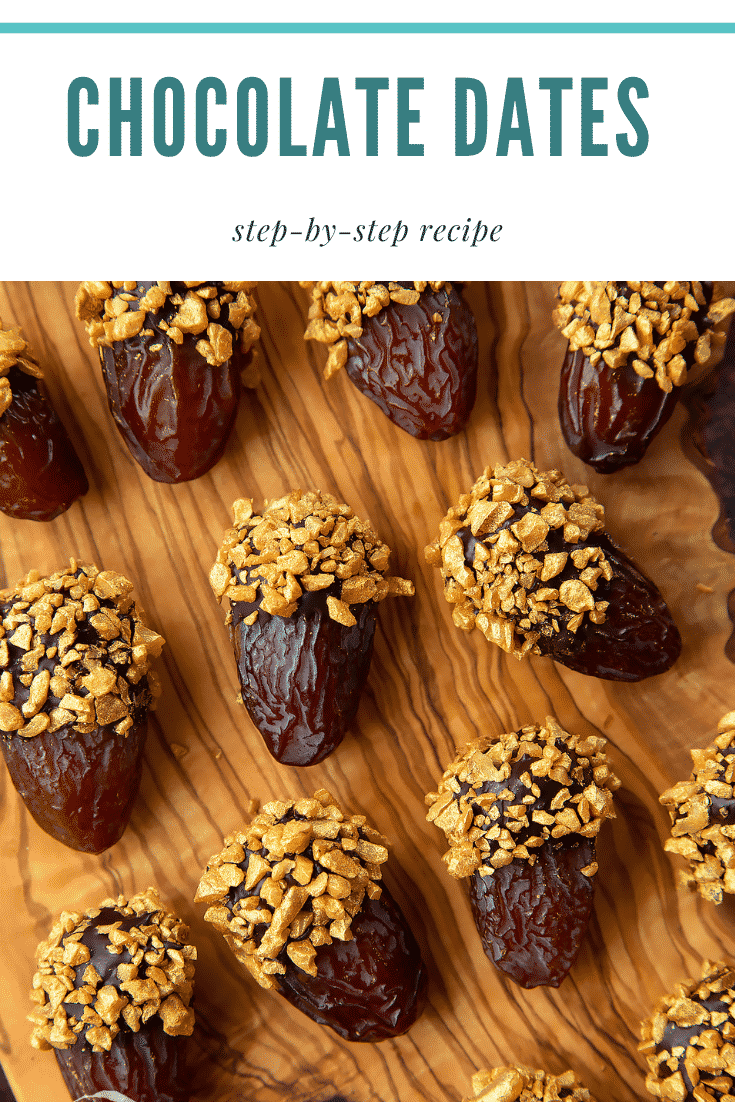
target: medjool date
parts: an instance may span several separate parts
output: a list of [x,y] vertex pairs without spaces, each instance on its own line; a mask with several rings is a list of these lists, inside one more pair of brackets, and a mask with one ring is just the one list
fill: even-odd
[[234,423],[241,392],[241,375],[250,363],[250,350],[260,331],[253,319],[254,304],[249,294],[255,283],[144,281],[88,281],[80,285],[76,300],[77,316],[85,322],[92,346],[99,350],[111,413],[132,455],[150,477],[160,482],[179,483],[200,477],[220,460]]
[[525,459],[487,469],[458,506],[451,508],[441,524],[439,541],[426,549],[427,561],[440,568],[456,626],[468,631],[478,626],[487,639],[519,659],[530,653],[548,656],[579,672],[609,680],[638,681],[664,672],[678,659],[682,641],[659,590],[604,532],[604,509],[584,486],[571,486],[557,470],[541,472]]
[[560,304],[554,312],[555,322],[569,342],[562,367],[559,400],[559,414],[564,437],[572,452],[600,473],[608,473],[638,462],[672,413],[690,368],[708,362],[713,346],[722,342],[722,334],[711,329],[735,308],[735,300],[713,297],[713,283],[696,281],[682,282],[629,281],[625,282],[569,281],[559,287]]
[[596,873],[595,838],[605,818],[614,816],[611,793],[619,786],[603,751],[605,740],[593,737],[582,739],[561,729],[549,716],[543,726],[530,725],[495,739],[488,735],[467,745],[445,772],[436,792],[427,795],[428,818],[444,831],[451,846],[443,858],[452,877],[469,877],[473,916],[487,956],[521,987],[559,986],[576,960],[591,914]]
[[0,510],[13,518],[40,521],[52,521],[88,490],[88,482],[82,465],[67,433],[46,391],[41,368],[18,329],[4,329],[0,319]]
[[151,888],[126,900],[123,896],[105,901],[84,913],[64,912],[37,951],[39,970],[33,979],[37,1007],[29,1017],[35,1026],[31,1044],[40,1050],[52,1047],[72,1099],[99,1091],[116,1091],[136,1102],[188,1102],[190,1093],[185,1069],[186,1039],[194,1030],[194,1012],[191,1006],[196,949],[189,942],[189,928],[163,907],[156,891]]
[[360,282],[308,284],[313,295],[306,337],[331,345],[325,373],[328,378],[343,365],[354,384],[403,430],[420,439],[442,440],[463,430],[469,418],[476,396],[478,349],[474,316],[462,297],[458,285],[446,282],[380,283]]
[[231,605],[228,620],[244,703],[272,755],[283,764],[308,765],[321,761],[338,746],[354,718],[369,669],[377,617],[377,603],[390,594],[413,594],[412,583],[387,575],[389,551],[369,526],[329,495],[295,491],[255,514],[250,500],[240,500],[233,505],[235,527],[227,532],[209,579],[218,600],[227,597]]
[[209,904],[204,918],[220,931],[236,956],[262,987],[276,991],[313,1020],[351,1041],[373,1042],[401,1035],[413,1025],[424,1004],[426,976],[419,949],[403,915],[381,880],[381,866],[389,857],[384,838],[371,828],[362,815],[347,816],[332,795],[322,788],[312,798],[268,803],[243,830],[226,837],[223,851],[211,859],[197,889],[195,901]]
[[119,574],[72,560],[68,569],[43,578],[33,570],[12,589],[0,591],[0,618],[4,635],[0,642],[5,661],[0,686],[0,742],[13,783],[39,826],[62,844],[83,852],[100,853],[118,841],[127,826],[141,778],[142,757],[147,731],[147,713],[159,683],[149,664],[162,648],[164,639],[143,624],[131,598],[132,583]]

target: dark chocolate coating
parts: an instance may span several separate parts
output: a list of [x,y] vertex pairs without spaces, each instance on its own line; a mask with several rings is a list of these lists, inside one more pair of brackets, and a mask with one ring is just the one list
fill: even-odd
[[[571,545],[564,541],[563,528],[549,530],[547,538],[549,552],[554,553],[590,546],[601,547],[613,570],[613,580],[598,579],[594,599],[609,601],[605,622],[597,626],[586,615],[575,634],[564,626],[573,613],[561,607],[558,616],[560,631],[554,632],[549,621],[537,627],[543,632],[537,642],[540,652],[578,672],[608,680],[634,682],[662,673],[673,665],[681,652],[681,638],[663,598],[654,583],[644,575],[616,544],[604,532],[593,532],[587,540]],[[576,577],[571,558],[558,576],[545,583],[535,580],[529,591],[552,584],[557,589],[563,581]],[[457,532],[464,542],[466,562],[472,567],[476,540],[467,527]],[[518,506],[514,514],[499,529],[506,528],[520,519],[531,508]]]
[[8,373],[13,399],[10,406],[0,417],[0,510],[13,518],[49,522],[62,513],[89,488],[84,470],[69,437],[48,396],[42,381],[14,366]]
[[[674,1048],[683,1048],[685,1053],[678,1057],[678,1069],[682,1076],[687,1093],[684,1102],[695,1102],[694,1085],[691,1080],[685,1062],[685,1054],[688,1046],[697,1040],[705,1028],[713,1028],[700,1023],[690,1026],[682,1026],[673,1021],[668,1021],[664,1028],[662,1040],[656,1046],[656,1053],[666,1052],[671,1055]],[[730,1018],[732,1011],[731,1004],[722,1000],[716,992],[703,998],[694,991],[687,997],[692,1001],[705,1007],[710,1014],[719,1013],[726,1015],[728,1024],[731,1024]],[[710,1086],[708,1080],[717,1078],[717,1071],[707,1068],[707,1073],[702,1075],[699,1086],[708,1090],[710,1094],[719,1099],[725,1092]],[[665,1070],[670,1074],[669,1068]]]
[[[632,354],[622,367],[611,371],[602,358],[594,368],[582,350],[572,351],[568,346],[562,366],[559,396],[559,415],[564,438],[571,451],[599,473],[611,473],[626,466],[635,464],[643,457],[650,443],[669,419],[680,396],[681,388],[675,386],[667,393],[661,389],[655,378],[644,379],[634,371]],[[693,319],[700,334],[712,324],[706,320],[706,307],[701,307]],[[693,367],[695,343],[691,342],[685,349],[683,354],[688,367]],[[712,282],[702,282],[702,289],[708,305],[711,299],[713,287]],[[631,293],[629,288],[621,287],[622,293]]]
[[[453,284],[451,292],[425,290],[416,305],[402,305],[392,302],[375,317],[363,319],[363,333],[359,340],[348,339],[346,370],[353,383],[396,424],[414,437],[438,441],[460,432],[468,421],[476,396],[478,349],[476,329],[472,312]],[[435,313],[442,315],[441,323],[432,321]]]
[[516,858],[487,878],[475,871],[470,880],[470,893],[473,915],[487,956],[502,971],[525,989],[541,985],[558,987],[574,964],[589,923],[594,893],[594,880],[579,871],[595,859],[595,842],[573,835],[558,841],[549,841],[534,851],[538,857],[533,867],[526,859]]
[[355,716],[371,662],[377,613],[375,601],[350,606],[357,624],[349,628],[330,618],[325,597],[341,588],[335,584],[326,590],[301,595],[298,609],[288,618],[258,611],[258,619],[250,626],[242,620],[259,607],[260,597],[256,603],[233,602],[231,632],[244,704],[274,758],[284,764],[303,766],[319,763],[339,745]]
[[66,1085],[73,1100],[100,1091],[117,1091],[138,1102],[189,1102],[191,1085],[184,1068],[188,1037],[165,1035],[160,1019],[154,1016],[137,1032],[123,1031],[114,1038],[109,1052],[94,1052],[89,1044],[78,1042],[66,1050],[54,1049],[56,1058]]
[[379,900],[364,899],[361,909],[351,922],[352,941],[336,941],[317,949],[315,960],[318,974],[314,977],[297,968],[283,952],[280,958],[286,966],[286,975],[275,976],[280,993],[293,1005],[319,1024],[328,1026],[348,1041],[375,1042],[404,1034],[414,1024],[425,1003],[426,973],[418,946],[400,909],[383,883]]
[[0,738],[4,755],[12,781],[38,825],[55,839],[78,851],[99,854],[117,842],[126,829],[141,781],[143,753],[147,734],[147,720],[144,715],[123,735],[117,734],[112,726],[96,727],[91,733],[83,734],[67,726],[51,734],[47,731],[29,738],[14,733]]
[[[133,456],[149,477],[159,482],[178,483],[198,478],[212,468],[222,456],[235,420],[241,392],[241,371],[248,361],[240,348],[240,335],[234,334],[232,358],[219,366],[210,366],[195,348],[202,336],[185,335],[180,345],[172,341],[158,324],[162,319],[169,322],[179,307],[170,307],[167,313],[146,315],[145,328],[153,330],[153,336],[138,335],[100,350],[109,406],[118,428]],[[142,292],[154,285],[149,281],[137,281]],[[185,294],[184,284],[172,283],[172,290]],[[151,346],[162,344],[161,350],[153,351]]]

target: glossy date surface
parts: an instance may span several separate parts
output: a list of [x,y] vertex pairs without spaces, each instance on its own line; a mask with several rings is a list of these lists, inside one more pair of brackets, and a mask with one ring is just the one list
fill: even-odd
[[543,986],[558,987],[575,962],[590,919],[594,890],[594,880],[579,871],[594,861],[595,847],[593,842],[583,839],[571,843],[564,840],[546,843],[536,850],[537,859],[534,865],[519,857],[486,878],[475,872],[470,879],[470,894],[473,916],[487,956],[502,971],[524,988]]
[[354,719],[371,662],[377,615],[375,601],[351,606],[357,622],[355,626],[347,627],[330,618],[325,597],[334,587],[314,593],[305,593],[299,600],[299,608],[288,618],[259,611],[256,622],[249,626],[242,621],[259,605],[242,602],[233,603],[231,632],[244,704],[274,758],[284,764],[304,766],[319,763],[337,747]]
[[392,302],[375,317],[363,319],[363,333],[359,340],[348,339],[348,357],[345,368],[353,383],[397,425],[418,439],[442,440],[461,431],[468,421],[476,396],[478,353],[477,335],[472,312],[454,286],[450,292],[425,290],[416,305],[403,305]]
[[88,482],[82,465],[63,424],[46,394],[42,381],[13,366],[8,375],[13,395],[11,405],[0,418],[0,510],[13,518],[40,521],[52,521],[88,490]]
[[581,349],[574,351],[568,348],[562,366],[559,399],[559,416],[565,440],[571,451],[584,462],[600,473],[611,473],[623,467],[637,463],[643,456],[651,441],[669,419],[679,398],[679,388],[673,388],[668,394],[661,389],[655,379],[644,379],[634,371],[631,362],[612,372],[602,359],[594,367]]
[[312,976],[296,967],[284,953],[280,958],[286,966],[286,974],[276,977],[279,991],[292,1004],[319,1024],[328,1026],[349,1041],[374,1042],[402,1035],[412,1026],[423,1008],[425,999],[426,975],[419,948],[400,909],[385,885],[381,883],[381,897],[375,901],[365,897],[360,910],[352,920],[350,941],[333,940],[332,944],[320,947],[316,955],[317,976]]
[[[186,334],[181,344],[175,344],[159,326],[157,316],[148,314],[145,328],[152,330],[152,335],[138,335],[100,350],[110,410],[131,453],[149,477],[159,482],[178,483],[198,478],[212,468],[222,456],[234,423],[242,388],[241,372],[247,361],[239,347],[239,338],[233,337],[233,356],[220,366],[210,366],[195,348],[200,337]],[[153,284],[140,280],[138,286],[145,291]],[[174,283],[174,291],[183,289]]]

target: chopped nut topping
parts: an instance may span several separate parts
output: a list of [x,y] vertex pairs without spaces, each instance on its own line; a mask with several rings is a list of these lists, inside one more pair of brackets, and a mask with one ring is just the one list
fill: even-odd
[[692,749],[693,768],[688,781],[679,782],[660,795],[660,802],[668,808],[672,823],[671,836],[665,843],[665,849],[686,858],[690,867],[688,871],[681,870],[679,876],[683,885],[700,893],[704,898],[717,904],[722,903],[723,893],[735,894],[735,801],[733,790],[735,779],[735,710],[724,715],[718,725],[718,734],[713,743],[705,749]]
[[267,803],[245,828],[224,838],[224,849],[210,860],[197,889],[195,900],[209,905],[204,917],[222,934],[240,962],[244,964],[263,988],[277,987],[276,976],[286,972],[286,958],[303,971],[316,976],[315,954],[319,946],[352,939],[351,923],[367,896],[373,900],[380,897],[381,864],[388,858],[387,841],[359,815],[347,816],[331,794],[322,788],[312,798]]
[[36,1049],[67,1049],[81,1038],[97,1052],[109,1051],[115,1037],[122,1031],[138,1032],[156,1013],[162,1020],[165,1034],[191,1036],[195,1021],[191,1002],[196,948],[189,943],[189,927],[164,908],[155,889],[150,888],[126,900],[124,896],[107,899],[84,913],[63,912],[37,950],[38,971],[34,974],[32,1000],[38,1005],[28,1017],[34,1026],[31,1042]]
[[[545,726],[530,725],[496,739],[488,735],[467,745],[444,773],[437,792],[430,793],[425,800],[429,808],[427,819],[444,830],[451,847],[443,857],[452,876],[463,879],[478,870],[483,877],[492,876],[495,870],[518,857],[534,865],[538,847],[572,833],[594,840],[604,819],[614,817],[612,793],[621,784],[610,769],[604,752],[605,740],[597,737],[580,738],[561,729],[551,717],[547,717]],[[596,864],[583,870],[590,877],[597,872]]]
[[445,287],[451,292],[451,284],[444,281],[413,281],[412,289],[396,282],[380,283],[368,281],[326,281],[320,282],[302,281],[300,285],[310,291],[312,299],[305,339],[313,339],[330,346],[328,359],[324,370],[325,378],[329,378],[346,363],[348,356],[348,339],[359,340],[363,331],[362,317],[372,318],[392,302],[404,305],[413,305],[418,302],[421,293],[429,286],[434,293]]
[[5,329],[0,317],[0,417],[8,409],[12,402],[13,398],[11,386],[8,376],[11,368],[16,366],[25,373],[39,379],[43,378],[43,373],[37,361],[30,351],[28,344],[22,336],[20,328]]
[[637,1047],[645,1056],[650,1070],[646,1078],[646,1089],[656,1097],[673,1102],[713,1102],[720,1098],[728,1098],[735,1094],[735,1008],[735,968],[722,962],[716,963],[704,961],[701,979],[677,984],[673,991],[658,1001],[651,1016],[641,1024],[642,1043]]
[[[86,281],[81,283],[75,299],[76,315],[85,325],[92,347],[101,349],[144,333],[161,333],[180,345],[186,335],[196,339],[196,349],[210,366],[222,365],[232,357],[232,336],[239,332],[242,353],[249,352],[261,333],[254,319],[255,305],[251,292],[258,285],[254,282],[184,281],[185,297],[172,292],[172,281],[161,281],[147,288],[139,286],[137,281]],[[242,375],[245,386],[257,386],[257,374],[250,365]]]
[[473,1097],[464,1102],[560,1102],[565,1099],[571,1102],[594,1102],[593,1098],[571,1070],[557,1076],[521,1065],[479,1070],[472,1077]]
[[690,345],[693,361],[700,366],[709,360],[714,348],[724,344],[725,334],[711,329],[735,311],[735,299],[724,299],[715,292],[708,308],[701,281],[668,282],[629,281],[625,283],[598,281],[569,281],[561,284],[559,290],[560,305],[554,310],[553,319],[575,351],[581,348],[594,367],[602,360],[609,369],[615,370],[627,364],[632,353],[634,371],[644,378],[654,378],[665,393],[687,381],[687,364],[682,354]]
[[11,589],[0,590],[0,664],[4,667],[0,680],[0,731],[32,737],[46,730],[53,733],[69,727],[82,734],[111,724],[117,734],[126,734],[138,716],[160,692],[159,680],[150,665],[165,643],[162,637],[143,624],[131,595],[133,584],[122,575],[71,559],[69,568],[43,578],[34,569]]
[[255,514],[251,499],[238,499],[233,506],[234,528],[227,531],[210,576],[210,583],[218,601],[226,597],[232,602],[258,603],[258,609],[269,614],[289,617],[296,611],[302,594],[330,589],[326,602],[330,617],[348,627],[356,622],[348,606],[369,601],[377,602],[390,595],[414,595],[414,586],[410,581],[387,575],[390,549],[379,540],[369,523],[360,520],[347,505],[341,504],[328,493],[294,491],[266,505],[262,514]]
[[487,468],[456,506],[451,508],[441,523],[439,540],[425,549],[426,561],[441,570],[447,601],[454,605],[453,620],[458,627],[469,632],[477,625],[488,640],[520,659],[529,652],[539,654],[538,638],[568,632],[574,635],[585,620],[597,625],[605,623],[608,601],[601,599],[614,572],[601,547],[589,541],[597,533],[604,533],[604,510],[584,485],[570,485],[558,470],[540,472],[529,461],[522,459]]

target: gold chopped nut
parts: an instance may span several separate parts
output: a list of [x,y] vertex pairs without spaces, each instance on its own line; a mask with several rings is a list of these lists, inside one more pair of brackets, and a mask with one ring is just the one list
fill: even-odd
[[681,878],[689,888],[699,892],[704,898],[717,904],[722,902],[724,894],[735,894],[735,829],[731,822],[735,804],[732,785],[735,781],[735,712],[728,712],[720,721],[715,741],[704,749],[692,749],[693,768],[688,781],[678,782],[659,797],[661,803],[668,808],[672,824],[671,835],[663,847],[668,851],[683,857],[689,862],[689,871]]
[[[189,943],[189,928],[162,905],[155,889],[150,888],[127,899],[122,895],[107,900],[83,913],[63,912],[37,950],[37,971],[33,979],[35,1010],[28,1016],[34,1025],[31,1043],[36,1048],[70,1048],[80,1038],[96,1051],[108,1051],[115,1036],[122,1030],[138,1031],[154,1014],[159,1016],[168,1035],[192,1035],[195,1017],[191,1005],[196,948]],[[98,963],[103,975],[90,963],[89,948],[80,940],[89,928],[108,939],[108,951]],[[66,1008],[81,1003],[85,1008],[81,1019]],[[138,973],[151,958],[161,965],[148,966],[145,978]]]
[[38,379],[43,378],[43,373],[37,361],[30,351],[28,344],[22,336],[20,328],[5,329],[0,317],[0,417],[9,408],[13,399],[11,384],[8,375],[12,367],[16,367],[21,371]]
[[[91,346],[100,349],[142,333],[155,334],[181,345],[186,338],[195,340],[197,350],[208,364],[218,367],[231,359],[233,351],[233,335],[238,335],[241,351],[248,354],[261,333],[254,319],[255,304],[251,293],[256,286],[256,282],[183,281],[184,295],[174,289],[183,286],[166,280],[149,285],[133,282],[107,281],[84,281],[78,288],[75,303],[77,317],[85,323]],[[244,386],[258,386],[258,373],[249,362],[242,373]],[[206,333],[206,339],[195,339]],[[2,363],[0,343],[0,375]]]
[[361,521],[347,505],[341,504],[328,493],[294,491],[267,504],[261,514],[255,514],[251,500],[241,499],[233,504],[234,527],[226,532],[210,576],[210,584],[219,602],[225,597],[231,602],[257,603],[261,611],[289,618],[298,609],[302,592],[313,593],[326,589],[326,607],[331,618],[348,627],[357,623],[349,605],[377,602],[391,595],[414,595],[411,581],[387,575],[390,549],[381,542],[368,522]]
[[[427,795],[428,819],[443,830],[451,847],[443,857],[451,875],[460,879],[479,871],[484,878],[518,858],[534,863],[538,847],[548,840],[574,833],[593,838],[603,820],[614,816],[612,793],[621,783],[609,768],[602,738],[582,739],[563,730],[550,716],[544,726],[530,725],[496,739],[489,735],[468,744],[444,772],[437,791]],[[563,784],[550,802],[544,798],[538,783],[545,778]],[[591,877],[597,872],[596,862],[581,870]]]
[[631,353],[635,372],[645,378],[655,378],[660,388],[667,393],[687,380],[687,364],[682,352],[689,346],[692,360],[698,364],[706,363],[711,356],[713,339],[721,335],[711,330],[735,311],[735,299],[722,297],[718,289],[714,289],[709,307],[700,281],[655,283],[647,281],[608,282],[602,281],[568,281],[559,286],[559,304],[552,317],[573,351],[581,349],[595,365],[601,357],[610,370],[617,370],[627,364]]
[[444,281],[413,281],[411,288],[394,282],[384,284],[367,281],[326,281],[322,282],[302,281],[301,286],[308,290],[311,298],[305,340],[313,339],[330,346],[328,359],[323,373],[328,379],[346,363],[348,356],[347,339],[359,340],[363,330],[362,319],[374,317],[393,302],[400,304],[415,304],[426,287],[435,292],[445,288],[449,294],[452,284]]
[[659,998],[650,1017],[641,1023],[641,1042],[638,1047],[645,1057],[649,1068],[646,1083],[647,1090],[656,1097],[684,1102],[706,1102],[735,1094],[735,1062],[732,1042],[735,1035],[735,969],[728,964],[704,961],[700,979],[677,984],[673,991]]
[[589,1091],[571,1070],[557,1076],[521,1065],[481,1069],[472,1076],[473,1096],[463,1102],[560,1102],[564,1100],[571,1102],[595,1102]]
[[[155,674],[150,668],[152,658],[160,654],[163,638],[142,624],[132,598],[132,582],[114,571],[101,571],[94,565],[71,560],[69,567],[44,578],[33,570],[13,587],[0,591],[0,610],[6,666],[0,679],[0,730],[30,738],[48,730],[51,734],[69,726],[82,734],[96,726],[126,725],[122,733],[132,727],[133,711],[148,706],[158,690]],[[52,658],[53,668],[38,669],[41,658]]]
[[530,653],[542,653],[538,639],[557,637],[561,632],[575,633],[586,618],[595,625],[605,623],[607,603],[599,598],[614,572],[601,547],[589,542],[597,533],[604,533],[604,510],[584,486],[570,485],[558,470],[541,472],[526,459],[486,468],[472,488],[442,519],[438,541],[425,549],[426,561],[439,568],[445,583],[445,597],[453,606],[453,622],[467,632],[478,626],[488,640],[519,659]]
[[316,949],[334,938],[349,941],[351,921],[359,911],[365,897],[376,898],[379,893],[380,866],[388,857],[385,840],[366,823],[363,815],[347,816],[331,794],[322,788],[312,798],[267,803],[244,829],[225,838],[223,850],[210,860],[197,889],[195,901],[210,905],[204,917],[222,932],[236,956],[265,989],[277,986],[275,976],[284,972],[286,958],[308,974],[316,975]]

